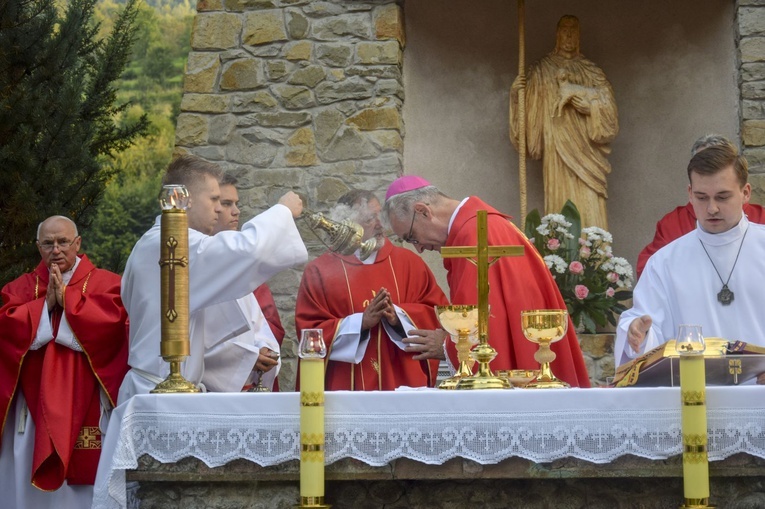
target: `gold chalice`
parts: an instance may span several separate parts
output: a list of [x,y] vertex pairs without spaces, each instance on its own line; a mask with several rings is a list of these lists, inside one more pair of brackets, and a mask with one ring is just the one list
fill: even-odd
[[478,326],[478,307],[474,305],[451,305],[447,306],[434,306],[439,321],[444,328],[451,336],[452,341],[455,341],[458,354],[459,368],[455,375],[443,381],[438,385],[438,389],[455,389],[460,379],[464,377],[469,377],[473,374],[472,370],[475,360],[471,359],[470,352],[471,346],[478,342],[477,334]]
[[525,388],[536,388],[540,389],[555,388],[569,388],[569,384],[556,378],[551,370],[550,365],[555,359],[556,355],[550,348],[551,343],[558,341],[564,337],[567,331],[568,323],[568,314],[566,310],[548,309],[550,310],[536,310],[522,311],[521,316],[523,333],[528,340],[539,345],[539,349],[534,356],[535,360],[540,363],[540,371],[535,380],[525,386]]

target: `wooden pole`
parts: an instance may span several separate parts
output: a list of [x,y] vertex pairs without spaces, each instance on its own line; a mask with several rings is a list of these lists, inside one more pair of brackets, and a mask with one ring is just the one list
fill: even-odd
[[[519,170],[520,208],[520,215],[519,226],[523,228],[527,212],[527,192],[526,169],[526,120],[525,85],[518,90],[518,109],[517,113],[518,123]],[[519,45],[519,65],[518,74],[525,79],[525,0],[518,0],[518,23]]]

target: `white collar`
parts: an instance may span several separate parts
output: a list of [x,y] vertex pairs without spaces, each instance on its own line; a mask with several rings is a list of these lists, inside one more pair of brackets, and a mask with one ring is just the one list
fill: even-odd
[[470,197],[465,197],[455,209],[450,219],[448,226],[447,232],[447,236],[448,236],[451,230],[452,225],[455,219],[461,208],[466,202]]
[[699,239],[707,246],[721,246],[729,244],[733,242],[741,240],[748,228],[749,222],[745,215],[742,214],[742,218],[737,225],[727,231],[719,233],[711,233],[704,230],[697,221],[697,227],[696,231]]

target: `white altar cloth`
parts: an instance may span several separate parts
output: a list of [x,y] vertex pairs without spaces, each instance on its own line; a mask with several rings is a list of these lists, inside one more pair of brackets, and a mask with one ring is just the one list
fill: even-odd
[[[455,457],[467,458],[482,464],[492,464],[514,456],[542,463],[570,456],[602,464],[628,454],[653,459],[664,459],[681,453],[680,388],[610,388],[561,390],[459,391],[417,390],[388,392],[326,392],[326,464],[345,458],[354,458],[378,467],[398,458],[408,458],[429,464],[441,464]],[[170,395],[137,395],[114,410],[104,442],[95,489],[94,508],[126,508],[125,471],[138,467],[138,458],[146,453],[161,462],[172,462],[194,456],[212,468],[241,457],[267,467],[299,458],[299,393],[210,393]],[[714,462],[741,451],[765,459],[765,387],[761,386],[707,387],[709,458]]]

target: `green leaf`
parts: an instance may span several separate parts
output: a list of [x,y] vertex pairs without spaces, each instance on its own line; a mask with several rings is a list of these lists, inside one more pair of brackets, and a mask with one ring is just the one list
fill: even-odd
[[535,239],[534,243],[538,250],[540,250],[541,235],[536,231],[537,227],[541,225],[541,217],[539,211],[536,209],[534,209],[528,213],[525,219],[524,230],[525,228],[525,234],[528,239]]

